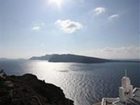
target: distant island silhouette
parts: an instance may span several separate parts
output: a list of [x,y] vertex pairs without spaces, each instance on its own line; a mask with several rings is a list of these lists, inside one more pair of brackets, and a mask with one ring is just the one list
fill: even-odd
[[113,62],[139,62],[140,64],[140,61],[128,60],[116,60],[106,59],[94,57],[85,56],[81,55],[69,54],[46,54],[48,55],[40,56],[34,56],[28,59],[31,60],[47,60],[49,62],[59,62],[74,63],[98,63]]
[[68,54],[50,54],[52,55],[48,55],[37,57],[31,57],[30,60],[47,60],[49,62],[68,62],[83,63],[99,63],[108,62],[111,60],[104,59],[93,57],[84,56],[80,55]]

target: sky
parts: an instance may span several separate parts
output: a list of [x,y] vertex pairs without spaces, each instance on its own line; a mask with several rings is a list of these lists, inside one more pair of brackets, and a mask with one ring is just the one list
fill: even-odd
[[56,53],[60,54],[69,53],[89,56],[105,58],[122,59],[140,59],[140,16],[140,0],[0,0],[0,58],[29,58],[33,56],[38,56],[48,54]]

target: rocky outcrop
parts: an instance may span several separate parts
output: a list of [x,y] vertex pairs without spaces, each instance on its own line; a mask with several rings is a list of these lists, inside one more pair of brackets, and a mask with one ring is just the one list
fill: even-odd
[[6,78],[4,78],[0,77],[0,105],[73,105],[73,101],[70,101],[72,100],[66,98],[62,90],[58,87],[52,84],[48,84],[43,81],[39,80],[38,80],[36,76],[31,74],[26,74],[22,76],[6,76]]

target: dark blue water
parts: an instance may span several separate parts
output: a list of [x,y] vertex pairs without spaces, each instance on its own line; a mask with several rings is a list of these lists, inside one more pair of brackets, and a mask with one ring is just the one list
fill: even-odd
[[101,100],[102,97],[117,97],[118,95],[118,88],[121,84],[121,79],[124,75],[124,72],[127,68],[128,74],[130,78],[133,85],[137,87],[140,87],[140,64],[138,63],[130,63],[126,62],[122,63],[110,63],[90,64],[70,63],[49,63],[45,61],[39,61],[19,60],[1,60],[0,63],[0,67],[5,69],[5,72],[9,74],[14,74],[21,75],[25,73],[31,73],[36,74],[39,79],[42,79],[49,83],[52,83],[62,88],[67,97],[75,101],[75,105],[91,105]]

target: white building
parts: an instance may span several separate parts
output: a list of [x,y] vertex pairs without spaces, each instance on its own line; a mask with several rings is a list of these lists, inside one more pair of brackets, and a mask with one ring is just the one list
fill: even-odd
[[127,102],[127,100],[133,97],[133,85],[132,87],[131,82],[129,78],[125,76],[125,77],[122,78],[122,85],[119,89],[119,97],[121,102]]
[[131,85],[131,82],[129,78],[130,77],[124,76],[121,81],[121,87],[119,87],[119,97],[115,98],[103,98],[101,104],[102,105],[140,105],[140,88],[134,88],[133,90],[133,85]]

